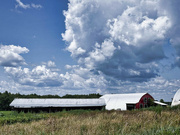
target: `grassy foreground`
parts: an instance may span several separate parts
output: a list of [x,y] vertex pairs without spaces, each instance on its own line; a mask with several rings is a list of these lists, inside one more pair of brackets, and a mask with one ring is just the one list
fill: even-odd
[[[6,123],[2,126],[0,126],[0,134],[3,135],[34,135],[50,135],[48,134],[55,135],[120,135],[129,135],[127,134],[134,135],[142,134],[145,135],[180,135],[180,108],[174,109],[165,109],[157,108],[153,109],[151,108],[147,110],[129,111],[92,111],[84,110],[86,111],[81,110],[67,111],[46,114],[46,113],[35,114],[31,114],[27,113],[27,115],[37,115],[44,116],[38,119],[42,120],[26,122],[21,121],[13,124]],[[22,113],[21,115],[26,115]],[[0,118],[1,120],[1,115]]]

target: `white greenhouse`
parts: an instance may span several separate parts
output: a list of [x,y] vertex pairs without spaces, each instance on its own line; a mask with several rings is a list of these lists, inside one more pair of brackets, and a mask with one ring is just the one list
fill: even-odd
[[73,109],[101,109],[106,105],[104,99],[53,99],[55,98],[49,99],[38,99],[34,98],[29,99],[17,98],[15,99],[14,99],[10,105],[14,110],[23,111],[35,110],[36,111],[42,110],[43,111],[58,111],[64,109],[68,109],[66,110]]
[[173,100],[171,104],[171,106],[175,106],[180,104],[180,88],[175,94]]

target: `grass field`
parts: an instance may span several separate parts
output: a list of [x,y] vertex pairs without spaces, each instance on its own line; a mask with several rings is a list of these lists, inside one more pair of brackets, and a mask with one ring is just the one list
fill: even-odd
[[136,135],[140,134],[147,135],[180,135],[180,107],[164,109],[160,107],[151,108],[142,110],[130,111],[101,111],[79,110],[65,111],[54,113],[25,113],[7,112],[0,112],[0,121],[2,126],[0,126],[0,134],[5,135],[35,135],[33,134],[40,135],[50,135],[48,134],[55,135],[120,135]]

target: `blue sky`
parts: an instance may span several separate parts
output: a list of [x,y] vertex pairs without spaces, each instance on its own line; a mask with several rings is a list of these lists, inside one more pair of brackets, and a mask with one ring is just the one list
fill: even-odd
[[170,101],[174,94],[180,87],[180,27],[180,18],[178,4],[180,4],[178,0],[163,2],[163,0],[139,0],[135,1],[111,0],[107,0],[103,1],[99,0],[45,0],[0,0],[0,11],[0,85],[0,92],[8,91],[14,93],[18,92],[24,94],[34,93],[41,94],[57,94],[61,96],[67,94],[81,94],[98,93],[102,94],[111,93],[122,93],[147,92],[157,99],[163,99]]
[[[63,51],[63,48],[65,48],[65,44],[62,40],[61,33],[65,31],[63,11],[67,9],[67,2],[69,1],[64,0],[60,2],[55,0],[53,1],[39,1],[35,0],[28,3],[28,1],[22,1],[26,4],[37,3],[43,7],[37,9],[33,8],[25,9],[21,7],[14,8],[18,3],[14,0],[9,1],[2,1],[1,8],[1,25],[0,27],[3,32],[0,36],[1,38],[1,44],[9,45],[12,44],[21,46],[26,47],[30,50],[28,55],[23,55],[27,62],[34,64],[38,64],[42,61],[47,61],[57,57],[57,61],[64,57],[70,60],[68,52]],[[62,60],[59,66],[65,65],[67,61]]]

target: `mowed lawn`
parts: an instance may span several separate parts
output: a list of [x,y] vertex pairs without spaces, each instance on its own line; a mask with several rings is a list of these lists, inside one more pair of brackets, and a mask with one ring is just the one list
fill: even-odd
[[0,112],[0,124],[1,122],[0,130],[0,134],[3,135],[51,135],[104,135],[137,135],[141,134],[146,135],[180,135],[180,111],[179,107],[173,108],[175,109],[169,108],[164,109],[160,107],[156,107],[152,108],[140,110],[130,111],[103,111],[79,110],[65,111],[53,113],[19,113],[11,111],[5,112]]

